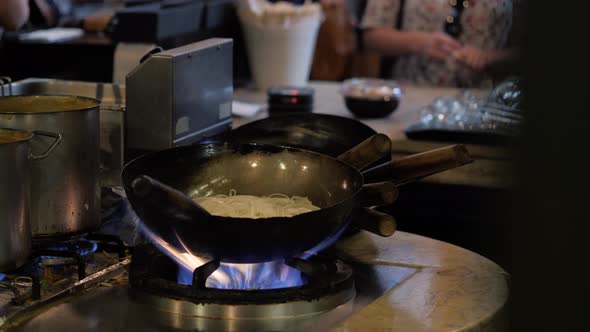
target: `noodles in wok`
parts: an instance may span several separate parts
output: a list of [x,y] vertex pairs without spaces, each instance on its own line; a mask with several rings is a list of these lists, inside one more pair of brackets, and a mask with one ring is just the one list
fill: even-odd
[[211,214],[218,216],[240,218],[259,218],[282,217],[290,217],[319,209],[319,207],[313,205],[311,201],[306,197],[294,196],[290,197],[286,195],[277,193],[267,196],[237,195],[236,190],[232,189],[228,195],[221,195],[197,197],[193,199]]

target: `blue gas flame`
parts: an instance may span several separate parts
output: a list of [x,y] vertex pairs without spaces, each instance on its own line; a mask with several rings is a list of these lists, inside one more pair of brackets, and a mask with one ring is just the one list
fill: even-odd
[[[302,277],[300,272],[284,264],[283,260],[252,264],[240,264],[222,263],[218,269],[207,279],[206,287],[210,288],[227,289],[273,289],[299,286],[304,284]],[[179,283],[188,285],[192,284],[192,271],[183,268],[179,270],[178,279]]]
[[[306,282],[299,271],[285,264],[284,260],[278,260],[263,263],[249,264],[223,263],[206,281],[206,287],[222,289],[271,289],[301,286]],[[146,237],[164,253],[176,262],[179,267],[177,283],[188,285],[192,284],[193,272],[196,268],[206,263],[205,259],[193,255],[177,234],[177,239],[181,248],[170,244],[153,232],[135,216],[138,228]],[[316,246],[300,255],[301,259],[306,259],[332,245],[343,233],[349,224],[350,220],[345,224]]]
[[[96,242],[87,240],[80,240],[80,243],[88,243],[89,247],[82,246],[74,242],[69,242],[60,243],[58,242],[46,247],[45,249],[57,251],[64,251],[75,252],[82,257],[86,256],[93,253],[97,250],[98,246]],[[47,259],[58,258],[53,256],[41,256],[41,259]]]

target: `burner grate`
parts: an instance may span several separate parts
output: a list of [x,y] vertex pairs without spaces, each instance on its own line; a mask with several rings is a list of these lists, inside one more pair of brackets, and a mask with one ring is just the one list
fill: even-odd
[[72,275],[61,267],[76,266],[77,281],[79,281],[87,277],[87,264],[93,262],[93,254],[97,251],[112,253],[116,253],[119,258],[124,258],[128,253],[132,252],[132,247],[127,246],[117,237],[112,235],[96,234],[91,234],[93,233],[66,239],[52,239],[46,238],[34,240],[32,259],[26,264],[10,274],[18,275],[30,279],[31,286],[16,291],[12,301],[15,304],[21,304],[25,302],[29,299],[37,300],[41,299],[42,290],[41,287],[41,282],[44,278],[45,269],[50,267],[61,276]]
[[287,260],[287,264],[304,275],[305,283],[301,286],[267,289],[231,289],[206,287],[206,279],[221,265],[217,259],[204,264],[194,270],[192,286],[176,282],[179,265],[152,245],[142,245],[136,247],[132,257],[129,278],[131,298],[150,314],[145,317],[153,324],[167,328],[187,330],[280,331],[293,329],[293,327],[312,326],[315,317],[332,311],[338,314],[350,314],[353,309],[353,300],[356,294],[352,268],[338,259],[317,256],[313,256],[306,260],[296,259]]
[[269,289],[231,289],[209,288],[205,286],[206,280],[220,265],[219,260],[213,260],[195,269],[193,273],[193,285],[180,284],[175,280],[179,269],[175,262],[162,253],[155,247],[151,245],[137,246],[133,255],[129,278],[132,289],[143,291],[156,295],[181,300],[186,300],[197,303],[238,304],[262,304],[281,303],[300,300],[311,301],[337,291],[354,288],[354,281],[352,269],[340,260],[314,256],[307,260],[297,259],[288,260],[287,264],[301,272],[306,282],[303,286]]

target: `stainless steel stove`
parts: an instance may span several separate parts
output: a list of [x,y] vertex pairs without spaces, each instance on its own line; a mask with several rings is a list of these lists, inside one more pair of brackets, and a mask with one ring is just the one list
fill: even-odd
[[[0,330],[29,331],[175,331],[182,330],[217,331],[324,331],[345,319],[415,273],[415,269],[396,266],[362,264],[343,261],[338,251],[329,249],[305,259],[294,258],[289,260],[256,264],[227,264],[219,261],[199,262],[193,270],[188,269],[155,240],[154,244],[138,244],[133,247],[118,247],[117,241],[98,241],[102,236],[92,235],[82,240],[97,244],[94,253],[84,253],[81,265],[76,258],[68,257],[64,264],[43,266],[37,284],[26,273],[5,275],[0,288]],[[121,230],[137,230],[137,219],[127,205],[117,222],[120,237],[129,241],[130,235]],[[59,259],[44,254],[43,259],[60,263]],[[33,296],[35,286],[41,288],[40,296]],[[84,242],[82,246],[85,251],[89,244]],[[38,269],[40,265],[28,264]]]

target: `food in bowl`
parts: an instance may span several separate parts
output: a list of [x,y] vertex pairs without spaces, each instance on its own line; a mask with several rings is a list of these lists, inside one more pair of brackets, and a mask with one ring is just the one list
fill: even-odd
[[392,113],[397,109],[401,96],[401,90],[399,86],[396,82],[387,80],[363,78],[355,78],[344,81],[340,91],[344,98],[347,109],[357,117],[362,118],[384,117]]

